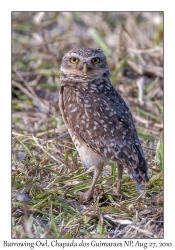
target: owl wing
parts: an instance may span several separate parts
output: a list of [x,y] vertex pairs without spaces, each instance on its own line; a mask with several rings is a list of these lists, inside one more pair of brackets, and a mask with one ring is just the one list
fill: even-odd
[[[143,180],[148,182],[147,171],[147,167],[142,148],[141,147],[131,113],[125,102],[114,88],[108,97],[103,93],[97,94],[95,93],[91,94],[79,91],[75,91],[71,96],[75,100],[71,100],[71,105],[68,104],[69,100],[67,99],[69,95],[68,93],[65,95],[65,101],[68,103],[65,107],[67,116],[66,118],[73,132],[93,150],[108,159],[122,163],[128,170],[128,171],[139,184]],[[68,92],[71,90],[67,88]]]

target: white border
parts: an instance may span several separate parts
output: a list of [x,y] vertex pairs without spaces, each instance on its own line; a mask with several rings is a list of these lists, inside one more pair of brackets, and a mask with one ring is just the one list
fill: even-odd
[[[175,98],[174,89],[175,83],[174,79],[175,67],[174,59],[175,55],[175,30],[174,26],[175,22],[174,5],[173,1],[166,1],[150,0],[142,1],[130,0],[121,1],[111,0],[106,3],[103,1],[70,1],[72,0],[60,2],[62,1],[32,1],[7,0],[0,3],[1,7],[0,22],[0,49],[1,53],[0,66],[1,77],[0,104],[1,113],[0,126],[1,137],[0,150],[1,159],[0,164],[1,168],[0,179],[0,188],[1,196],[0,214],[1,218],[0,223],[0,235],[1,240],[0,244],[2,247],[2,240],[7,240],[10,242],[16,242],[11,239],[11,173],[11,114],[11,11],[44,11],[51,11],[55,10],[62,11],[141,11],[164,11],[165,26],[164,37],[165,37],[164,44],[165,81],[164,85],[165,101],[165,114],[164,116],[165,132],[164,140],[165,144],[165,202],[165,238],[162,240],[158,240],[158,242],[172,242],[175,246],[174,225],[175,221],[174,210],[174,183],[175,173],[174,148],[175,150],[174,141],[175,117]],[[13,249],[18,249],[20,248],[13,247]]]

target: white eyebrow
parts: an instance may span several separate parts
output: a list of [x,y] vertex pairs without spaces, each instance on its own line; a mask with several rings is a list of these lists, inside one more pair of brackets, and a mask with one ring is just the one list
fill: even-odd
[[63,68],[61,65],[60,71],[64,73],[65,74],[70,74],[71,73],[77,75],[84,76],[83,72],[80,71],[76,69],[74,69],[68,68],[70,69]]

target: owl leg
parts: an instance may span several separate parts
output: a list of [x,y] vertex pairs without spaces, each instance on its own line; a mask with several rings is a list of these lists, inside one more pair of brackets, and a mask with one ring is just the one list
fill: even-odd
[[117,178],[119,181],[118,180],[117,185],[116,189],[118,190],[116,190],[118,195],[121,194],[121,181],[120,180],[122,179],[123,171],[123,165],[118,163],[117,166]]
[[122,164],[118,163],[117,164],[117,176],[118,182],[114,184],[113,189],[113,191],[114,195],[119,196],[120,196],[120,197],[125,199],[126,197],[123,193],[122,195],[121,186],[121,181],[123,172],[123,168],[124,169]]
[[103,164],[101,164],[97,166],[94,168],[94,173],[92,183],[88,191],[83,193],[82,195],[84,200],[87,201],[91,200],[93,197],[95,185],[97,180],[99,176],[102,171],[103,167]]

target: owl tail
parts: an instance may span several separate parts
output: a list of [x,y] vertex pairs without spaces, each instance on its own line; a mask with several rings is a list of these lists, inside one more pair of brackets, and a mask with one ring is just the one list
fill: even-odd
[[148,182],[149,180],[147,173],[148,167],[145,159],[140,153],[140,151],[138,155],[139,159],[139,163],[138,170],[141,178],[139,179],[142,179],[141,182],[136,182],[136,187],[138,192],[143,196],[145,196],[146,191],[145,187],[144,182]]
[[138,167],[139,173],[143,181],[144,182],[148,182],[149,180],[147,173],[148,168],[145,158],[143,158],[143,157],[140,153],[140,151],[138,156],[139,158],[139,165]]

